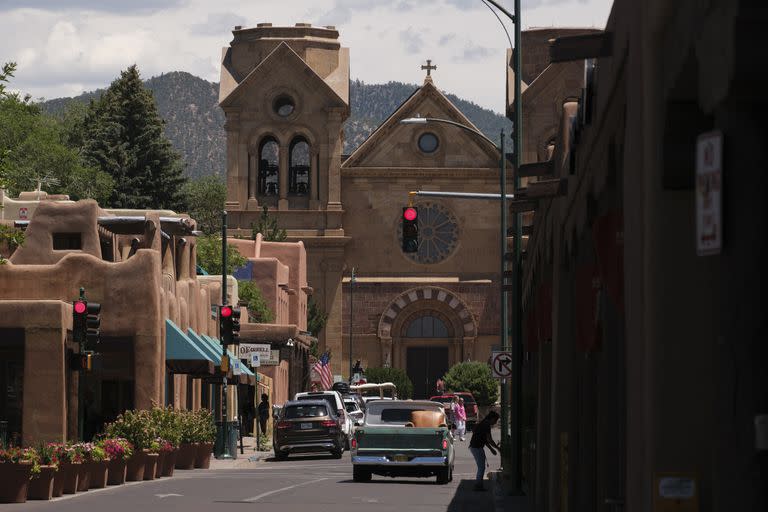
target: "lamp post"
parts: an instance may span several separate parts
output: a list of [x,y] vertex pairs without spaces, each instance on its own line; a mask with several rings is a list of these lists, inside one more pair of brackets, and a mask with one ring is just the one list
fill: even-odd
[[[500,197],[500,277],[499,282],[501,343],[503,351],[510,350],[509,342],[507,293],[505,287],[506,260],[505,255],[507,248],[507,211],[505,134],[502,128],[500,136],[500,174],[499,179]],[[510,404],[508,384],[503,380],[501,388],[501,415],[502,467],[506,473],[511,466],[510,455],[511,441],[509,437],[510,426],[509,422]],[[434,118],[422,118],[418,117],[404,119],[399,122],[405,124],[419,124],[438,123],[451,125],[469,132],[495,146],[491,140],[478,130],[450,120]]]
[[353,324],[353,306],[354,288],[356,281],[355,268],[353,267],[351,272],[350,287],[350,309],[349,332],[349,383],[352,384],[353,370],[353,355],[352,351],[353,343],[353,336],[352,332]]

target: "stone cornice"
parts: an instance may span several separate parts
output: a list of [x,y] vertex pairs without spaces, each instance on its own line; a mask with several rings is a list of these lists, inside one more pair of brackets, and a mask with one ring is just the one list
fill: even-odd
[[[483,179],[493,179],[498,180],[498,168],[417,168],[367,167],[342,167],[341,172],[342,178],[367,177],[396,178],[428,177],[431,178],[440,177],[456,179],[478,178]],[[513,181],[512,172],[509,171],[510,181]]]

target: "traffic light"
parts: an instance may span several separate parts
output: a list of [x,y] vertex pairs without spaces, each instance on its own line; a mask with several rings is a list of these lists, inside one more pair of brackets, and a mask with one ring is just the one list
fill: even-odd
[[232,313],[232,328],[231,343],[236,345],[240,343],[240,336],[239,334],[241,325],[240,327],[241,308],[233,308]]
[[402,222],[403,231],[402,244],[402,250],[406,253],[414,253],[418,251],[419,244],[418,221],[418,209],[415,207],[409,206],[407,207],[403,207]]
[[229,345],[233,343],[232,339],[233,337],[233,308],[229,305],[221,305],[219,308],[219,317],[220,339],[222,344]]
[[87,303],[86,334],[86,345],[92,347],[100,342],[100,317],[101,305],[98,303]]
[[88,307],[87,303],[84,299],[81,299],[73,301],[73,326],[72,330],[73,334],[73,341],[76,343],[81,344],[86,341],[87,318],[87,311]]

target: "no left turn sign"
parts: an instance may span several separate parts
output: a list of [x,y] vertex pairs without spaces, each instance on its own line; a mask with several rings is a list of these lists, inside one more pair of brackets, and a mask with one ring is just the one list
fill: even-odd
[[492,354],[492,370],[494,378],[508,378],[512,376],[512,353],[504,351],[494,351]]

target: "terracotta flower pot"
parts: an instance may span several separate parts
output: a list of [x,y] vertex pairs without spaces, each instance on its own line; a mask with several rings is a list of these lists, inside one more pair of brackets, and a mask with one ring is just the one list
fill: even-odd
[[145,460],[143,480],[154,480],[155,478],[159,455],[158,453],[145,453]]
[[57,470],[56,466],[40,466],[40,473],[32,477],[29,483],[27,494],[27,498],[31,500],[50,500],[53,496],[53,492],[54,480]]
[[0,503],[22,503],[26,502],[28,489],[32,467],[32,463],[17,463],[5,462],[0,464]]
[[107,478],[107,485],[121,485],[125,483],[126,478],[127,464],[126,460],[121,459],[119,460],[110,460],[107,464],[108,469]]
[[162,467],[162,476],[169,477],[173,476],[174,469],[176,465],[179,449],[177,448],[170,452],[167,452]]
[[76,493],[78,486],[81,463],[73,463],[67,462],[61,464],[58,473],[60,473],[63,480],[63,494],[72,494]]
[[84,492],[89,490],[90,482],[90,467],[88,462],[81,463],[79,468],[78,475],[77,492]]
[[180,445],[177,455],[175,466],[175,469],[186,470],[194,469],[197,450],[197,443],[185,443]]
[[63,464],[65,463],[60,463],[58,469],[55,473],[53,483],[52,497],[61,497],[63,494],[65,476]]
[[128,481],[139,481],[143,480],[146,460],[146,451],[142,450],[135,450],[132,456],[127,460],[126,479]]
[[160,451],[158,455],[159,455],[155,469],[154,479],[157,479],[162,477],[163,466],[167,457],[167,452]]
[[197,455],[196,453],[194,468],[207,469],[210,467],[210,461],[212,453],[213,447],[213,443],[199,443],[197,450]]
[[89,488],[92,489],[106,487],[108,479],[108,461],[99,461],[97,462],[89,462],[87,466],[89,474]]

